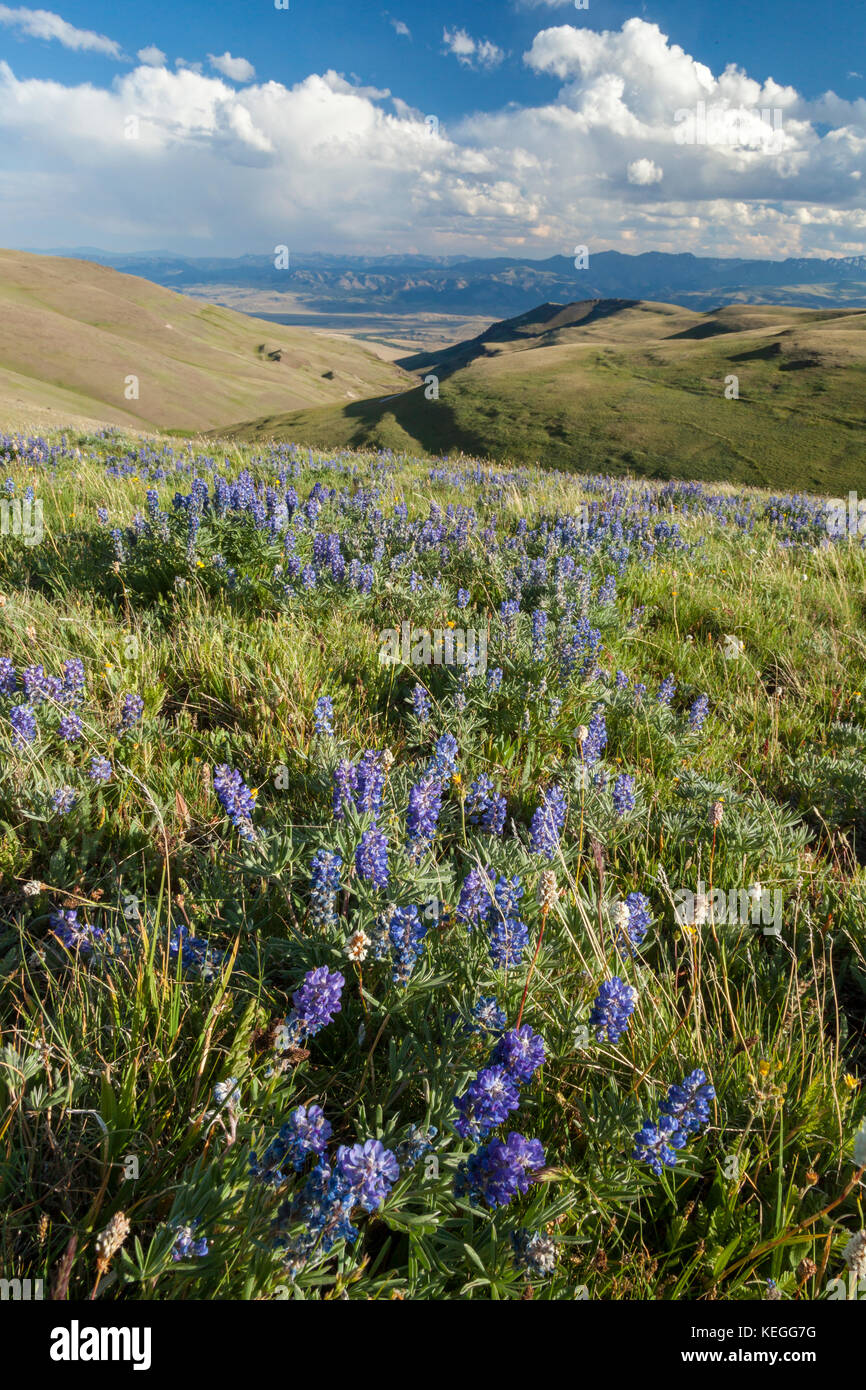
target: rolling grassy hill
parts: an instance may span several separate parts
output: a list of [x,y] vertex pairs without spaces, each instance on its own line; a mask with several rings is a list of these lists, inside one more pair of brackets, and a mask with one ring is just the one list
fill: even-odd
[[[442,352],[401,359],[402,366],[421,375],[422,384],[399,395],[270,416],[236,427],[234,437],[249,441],[284,438],[319,446],[387,447],[435,454],[457,452],[582,471],[628,472],[658,477],[690,477],[829,492],[866,488],[866,311],[733,306],[708,313],[639,300],[600,300],[567,305],[549,304],[495,325],[476,338]],[[428,400],[422,379],[432,373],[440,379],[439,399]],[[726,378],[738,378],[739,399],[726,399]]]
[[[304,330],[279,327],[217,306],[202,304],[145,281],[93,263],[0,250],[0,427],[10,429],[90,422],[136,428],[199,432],[260,414],[339,403],[405,387],[407,375],[354,342]],[[126,380],[132,375],[139,379],[139,399],[126,399]]]

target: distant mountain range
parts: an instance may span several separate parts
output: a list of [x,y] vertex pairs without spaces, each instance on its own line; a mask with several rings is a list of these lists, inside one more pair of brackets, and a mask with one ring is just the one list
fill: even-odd
[[775,261],[648,252],[632,256],[611,250],[590,255],[588,269],[577,270],[571,257],[555,256],[547,259],[398,256],[345,257],[292,253],[289,269],[275,269],[274,256],[249,255],[238,258],[187,258],[168,252],[114,254],[91,248],[65,249],[42,254],[83,257],[170,288],[220,301],[220,289],[287,295],[298,306],[316,314],[454,314],[500,318],[519,315],[543,302],[612,299],[641,299],[677,304],[700,312],[735,304],[787,304],[813,308],[866,307],[866,256],[831,259],[795,258]]

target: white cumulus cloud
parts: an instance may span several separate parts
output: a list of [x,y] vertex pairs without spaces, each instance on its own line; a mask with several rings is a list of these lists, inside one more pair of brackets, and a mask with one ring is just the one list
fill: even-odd
[[92,31],[77,28],[55,13],[41,9],[35,10],[22,7],[15,8],[0,4],[0,25],[17,30],[28,37],[56,41],[69,50],[97,52],[118,60],[124,58],[119,44],[107,37]]
[[663,176],[663,170],[650,159],[643,158],[630,162],[627,168],[627,176],[629,183],[639,186],[645,186],[660,182]]
[[[433,123],[412,99],[414,94],[363,85],[333,71],[313,73],[293,85],[251,79],[239,87],[234,76],[179,61],[171,68],[143,60],[105,86],[19,78],[8,62],[0,61],[0,245],[37,246],[96,244],[110,249],[170,247],[195,254],[269,251],[277,245],[330,251],[569,255],[573,246],[769,257],[864,254],[866,230],[866,99],[846,100],[831,92],[810,101],[792,87],[731,65],[716,73],[693,58],[653,24],[633,18],[616,31],[561,25],[537,33],[524,61],[546,79],[536,101],[478,110],[465,118]],[[734,140],[708,139],[714,109],[735,113]],[[464,56],[478,63],[476,42],[467,34]]]
[[166,61],[166,54],[153,44],[138,51],[137,56],[140,62],[146,65],[157,67],[164,66]]
[[477,40],[470,36],[465,29],[456,29],[450,32],[446,27],[443,31],[443,40],[447,51],[456,56],[461,65],[473,68],[479,67],[489,69],[499,65],[505,57],[504,51],[489,39]]
[[219,57],[208,53],[208,59],[212,67],[224,76],[235,82],[242,83],[247,83],[253,80],[255,76],[255,68],[248,60],[242,57],[233,57],[228,51]]

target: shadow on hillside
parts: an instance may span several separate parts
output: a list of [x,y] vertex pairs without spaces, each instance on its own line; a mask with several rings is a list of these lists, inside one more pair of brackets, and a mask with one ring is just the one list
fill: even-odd
[[[396,397],[355,402],[342,408],[345,419],[357,422],[350,438],[352,447],[390,447],[386,436],[388,415],[419,446],[427,453],[435,455],[455,450],[477,457],[486,457],[489,443],[481,434],[459,423],[455,412],[445,399],[427,400],[424,384]],[[447,376],[443,372],[439,383]]]

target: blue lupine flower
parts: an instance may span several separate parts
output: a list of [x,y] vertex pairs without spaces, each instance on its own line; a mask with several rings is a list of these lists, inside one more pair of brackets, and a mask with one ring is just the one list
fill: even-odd
[[111,780],[113,773],[112,764],[108,759],[98,756],[94,756],[91,760],[88,772],[88,776],[90,780],[95,782],[106,783]]
[[56,789],[52,794],[50,803],[53,811],[59,815],[64,816],[70,812],[77,802],[77,794],[73,788],[64,784]]
[[224,959],[225,953],[213,947],[207,939],[197,937],[189,931],[185,924],[181,923],[173,927],[169,936],[168,949],[169,960],[173,963],[179,961],[183,973],[194,975],[207,982],[214,978],[216,967],[221,965]]
[[333,737],[333,703],[331,697],[322,696],[317,699],[314,710],[315,731],[318,736]]
[[503,830],[507,808],[506,797],[495,791],[490,777],[482,773],[471,785],[467,794],[465,805],[466,814],[470,824],[475,825],[480,823],[483,829],[493,834],[500,835]]
[[515,622],[517,617],[520,612],[520,604],[518,600],[514,599],[503,600],[500,606],[500,613],[506,633],[511,637],[514,632]]
[[78,909],[58,909],[50,915],[49,924],[53,935],[67,950],[78,953],[84,957],[92,954],[95,946],[105,939],[105,931],[89,924],[78,922]]
[[336,766],[333,776],[333,813],[336,820],[343,820],[346,807],[354,806],[354,796],[357,785],[357,771],[353,764],[346,759],[342,759]]
[[37,724],[31,705],[23,704],[13,707],[9,712],[9,717],[13,730],[13,742],[15,747],[22,748],[34,741],[37,733]]
[[64,661],[63,689],[65,702],[69,704],[78,704],[81,700],[85,683],[85,673],[83,660],[79,658],[72,658]]
[[520,965],[529,939],[527,925],[519,918],[519,901],[523,893],[519,877],[515,875],[510,880],[500,875],[494,886],[494,902],[488,910],[489,924],[489,948],[492,961],[497,968],[514,968]]
[[363,833],[355,852],[355,867],[360,878],[379,888],[385,887],[389,879],[388,840],[385,834],[375,825]]
[[505,1121],[509,1113],[519,1108],[519,1093],[514,1080],[506,1068],[500,1065],[493,1065],[481,1071],[461,1096],[454,1098],[454,1105],[458,1112],[455,1128],[460,1136],[474,1142],[487,1136],[492,1130]]
[[676,1163],[676,1151],[685,1145],[688,1136],[678,1127],[676,1120],[668,1116],[662,1116],[656,1125],[647,1119],[643,1127],[635,1136],[635,1146],[633,1157],[637,1162],[646,1162],[657,1176],[661,1175],[663,1165],[673,1167]]
[[633,956],[635,949],[642,944],[652,920],[648,898],[643,893],[633,892],[626,895],[625,904],[628,915],[627,923],[623,924],[617,934],[617,943],[620,949]]
[[608,574],[599,590],[597,597],[597,602],[602,605],[608,604],[614,602],[616,598],[616,576],[613,574]]
[[582,754],[583,762],[588,766],[593,766],[600,758],[607,743],[607,735],[605,717],[602,709],[598,709],[591,718],[587,735],[582,746]]
[[407,834],[417,853],[431,844],[435,834],[441,807],[443,788],[441,780],[434,773],[428,773],[409,791],[407,818]]
[[617,1042],[626,1029],[637,1002],[637,992],[633,987],[626,984],[620,977],[615,976],[601,985],[590,1016],[590,1024],[596,1026],[596,1036],[598,1041]]
[[344,976],[338,971],[330,971],[326,965],[307,972],[302,984],[292,997],[294,1007],[284,1026],[284,1031],[277,1046],[281,1050],[302,1038],[314,1036],[332,1021],[335,1014],[341,1011],[341,997],[345,982]]
[[494,895],[496,907],[501,915],[505,917],[516,917],[519,912],[519,901],[524,896],[519,876],[515,875],[510,879],[500,875],[497,879],[494,888]]
[[444,779],[453,775],[456,771],[456,763],[458,752],[457,740],[450,733],[445,733],[437,741],[434,751],[434,768],[436,773]]
[[689,715],[689,722],[690,728],[694,731],[700,731],[707,717],[709,710],[709,701],[707,695],[701,695],[694,702],[691,707]]
[[459,588],[457,594],[457,605],[458,609],[462,610],[466,608],[470,600],[470,592],[462,588]]
[[204,1237],[197,1237],[195,1233],[199,1223],[197,1219],[186,1225],[177,1227],[177,1234],[171,1252],[171,1257],[174,1262],[194,1258],[201,1258],[207,1256],[209,1252],[208,1240]]
[[619,818],[634,809],[636,800],[634,778],[626,773],[622,773],[616,778],[612,792],[612,799],[615,812]]
[[424,687],[416,683],[412,693],[412,697],[413,713],[420,724],[424,724],[430,718],[431,708],[428,693]]
[[489,935],[491,959],[497,968],[515,968],[521,964],[524,952],[528,944],[528,928],[521,919],[514,917],[496,919],[491,926]]
[[354,802],[357,810],[363,814],[367,813],[377,817],[381,810],[385,776],[384,752],[370,748],[362,756],[355,771]]
[[342,858],[338,853],[320,848],[313,857],[311,867],[310,906],[310,918],[312,925],[324,929],[333,925],[336,919],[335,912],[336,897],[341,885]]
[[0,695],[4,696],[13,694],[17,688],[17,676],[16,671],[11,659],[7,657],[0,657]]
[[131,729],[141,721],[144,705],[142,697],[134,693],[128,693],[124,698],[121,714],[121,721],[118,732],[122,733]]
[[420,918],[417,906],[412,905],[404,908],[392,908],[388,925],[388,932],[393,958],[393,982],[399,986],[406,986],[418,961],[423,953],[425,939],[429,925]]
[[285,1180],[284,1165],[299,1173],[310,1156],[322,1158],[333,1130],[320,1105],[313,1104],[308,1107],[300,1105],[290,1113],[288,1121],[281,1126],[276,1136],[265,1150],[260,1161],[254,1151],[250,1157],[250,1166],[254,1176],[271,1185],[280,1185]]
[[556,784],[544,793],[541,805],[536,810],[531,821],[531,845],[533,852],[543,855],[548,861],[552,861],[559,849],[560,835],[565,822],[567,807],[566,799],[562,788]]
[[62,683],[51,677],[46,675],[42,665],[36,665],[23,669],[22,680],[28,703],[32,706],[40,704],[46,698],[53,699],[62,692]]
[[543,660],[546,652],[546,635],[548,620],[548,615],[546,611],[540,608],[533,611],[532,616],[532,652],[533,660],[538,661]]
[[499,1039],[492,1054],[492,1063],[502,1065],[518,1084],[529,1082],[545,1060],[545,1046],[542,1038],[528,1026],[524,1026],[518,1030],[509,1030]]
[[244,840],[251,841],[255,840],[255,832],[251,820],[252,813],[255,808],[255,800],[250,790],[244,782],[240,772],[227,764],[221,764],[214,769],[213,788],[223,809]]
[[483,1202],[490,1208],[505,1206],[516,1196],[526,1194],[532,1183],[532,1175],[545,1166],[545,1156],[541,1142],[512,1131],[505,1141],[495,1139],[472,1155],[460,1165],[455,1180],[455,1196],[468,1196],[473,1203]]
[[393,1184],[399,1178],[399,1167],[392,1151],[385,1149],[379,1140],[369,1139],[363,1143],[351,1147],[339,1146],[337,1153],[337,1167],[349,1186],[352,1196],[368,1213],[378,1209],[387,1198]]
[[703,1125],[709,1122],[710,1116],[709,1104],[715,1097],[714,1088],[708,1083],[705,1073],[699,1069],[692,1072],[682,1083],[673,1085],[669,1088],[666,1100],[659,1106],[660,1114],[675,1120],[679,1129],[686,1135],[698,1132]]
[[406,1139],[396,1144],[393,1150],[394,1156],[401,1171],[406,1171],[414,1167],[420,1160],[433,1151],[432,1141],[438,1133],[436,1126],[429,1126],[426,1130],[413,1124],[409,1129]]
[[58,733],[60,738],[67,742],[75,742],[83,736],[83,724],[79,715],[73,712],[62,716],[58,725]]
[[672,675],[669,675],[662,683],[658,691],[657,700],[660,705],[669,706],[676,691],[676,684]]
[[501,668],[497,667],[488,669],[486,679],[487,690],[492,693],[498,692],[501,687],[503,678],[503,672]]
[[474,868],[469,871],[462,887],[455,914],[458,920],[465,922],[469,930],[486,918],[491,906],[491,899],[488,887],[491,881],[489,868],[485,870]]
[[499,1005],[495,997],[489,996],[480,998],[471,1011],[472,1017],[480,1030],[499,1034],[505,1029],[507,1020],[505,1013]]
[[343,1240],[353,1244],[359,1233],[351,1223],[351,1215],[356,1202],[356,1196],[350,1181],[338,1168],[332,1170],[324,1160],[310,1172],[303,1188],[279,1209],[276,1227],[302,1225],[301,1234],[281,1239],[289,1272],[293,1278],[315,1250],[327,1255],[338,1241]]

